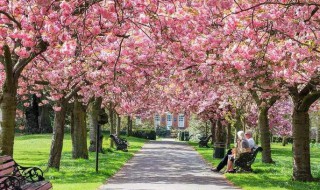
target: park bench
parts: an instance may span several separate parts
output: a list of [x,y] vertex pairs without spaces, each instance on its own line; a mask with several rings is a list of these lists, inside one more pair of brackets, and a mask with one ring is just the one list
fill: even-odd
[[234,167],[236,172],[240,172],[243,171],[247,172],[251,172],[253,171],[251,167],[251,166],[255,160],[256,156],[257,156],[258,152],[262,152],[262,147],[254,146],[256,147],[253,147],[251,152],[244,153],[240,154],[240,157],[236,159],[234,163],[235,167]]
[[212,136],[212,135],[209,136],[205,138],[201,139],[200,139],[199,143],[199,147],[205,147],[209,148],[208,143]]
[[118,150],[129,151],[127,150],[128,144],[127,140],[119,137],[115,134],[112,134],[110,135],[111,139],[115,142],[117,148],[116,149]]
[[40,168],[36,167],[25,167],[21,166],[15,162],[11,156],[0,156],[0,189],[3,190],[47,190],[52,188],[52,184],[44,179],[43,175],[43,171]]

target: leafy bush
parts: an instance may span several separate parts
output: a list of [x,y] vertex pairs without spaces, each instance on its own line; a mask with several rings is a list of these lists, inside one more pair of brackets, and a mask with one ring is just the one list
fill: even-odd
[[166,137],[170,135],[170,131],[167,130],[166,127],[158,126],[156,129],[156,135],[160,137]]
[[134,130],[132,133],[133,138],[134,137],[147,139],[152,140],[156,140],[156,132],[155,130],[145,129],[136,129],[138,130]]
[[313,148],[315,148],[320,149],[320,143],[310,143],[310,147]]
[[[282,138],[284,137],[278,136],[273,136],[272,140],[273,138],[273,142],[277,143],[281,143],[282,142]],[[293,138],[291,137],[287,137],[286,139],[287,143],[293,143]]]

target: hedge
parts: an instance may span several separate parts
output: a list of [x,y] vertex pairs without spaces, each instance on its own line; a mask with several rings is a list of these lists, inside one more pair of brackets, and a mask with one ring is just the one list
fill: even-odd
[[132,136],[139,138],[142,138],[152,140],[156,140],[156,134],[155,130],[145,129],[138,129],[140,130],[135,130],[132,132]]

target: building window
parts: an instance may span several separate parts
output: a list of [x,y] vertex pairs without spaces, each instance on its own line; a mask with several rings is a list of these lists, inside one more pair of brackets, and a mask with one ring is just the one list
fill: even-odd
[[180,128],[184,128],[184,122],[185,124],[184,119],[185,118],[183,114],[179,114],[178,119],[178,127]]
[[156,114],[154,117],[154,121],[155,127],[160,126],[160,115]]
[[167,127],[171,127],[172,125],[172,119],[173,121],[172,114],[171,113],[167,113]]

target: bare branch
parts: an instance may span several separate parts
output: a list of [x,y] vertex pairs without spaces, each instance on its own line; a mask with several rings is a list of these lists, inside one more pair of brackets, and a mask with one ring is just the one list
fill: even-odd
[[13,21],[18,27],[20,30],[22,29],[21,24],[12,16],[6,12],[1,10],[0,9],[0,13],[4,14],[8,19],[9,17],[9,20]]
[[319,9],[319,8],[320,7],[316,6],[311,13],[310,17],[303,22],[307,22],[311,20],[311,19]]
[[104,0],[88,0],[90,1],[85,1],[83,4],[78,7],[73,11],[72,15],[79,15],[83,13],[88,10],[91,6]]
[[262,102],[258,95],[256,91],[250,89],[249,91],[255,101],[258,106],[262,103]]
[[301,105],[299,106],[299,110],[301,110],[308,111],[310,107],[314,102],[320,98],[320,91],[316,91],[316,92],[311,93],[306,96],[302,99]]
[[40,51],[31,53],[29,57],[24,59],[20,59],[16,65],[14,66],[13,70],[14,76],[16,80],[18,79],[21,73],[27,64],[29,63],[35,58],[42,53],[46,51],[48,46],[49,46],[48,42],[46,42],[41,39],[36,48],[37,49]]
[[119,46],[119,50],[118,54],[117,59],[114,65],[114,82],[116,79],[116,67],[120,58],[122,49],[122,44],[125,38],[122,38]]

